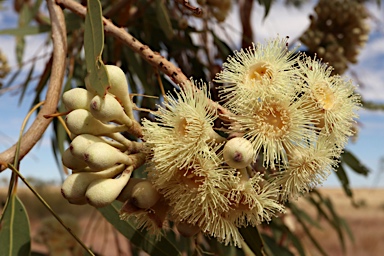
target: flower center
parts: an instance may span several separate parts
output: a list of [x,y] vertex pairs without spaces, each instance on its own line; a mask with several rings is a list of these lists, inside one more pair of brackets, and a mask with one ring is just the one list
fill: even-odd
[[331,110],[335,103],[335,97],[333,92],[326,82],[321,82],[314,87],[313,94],[315,98],[315,99],[321,106],[324,110]]
[[264,78],[272,79],[272,70],[270,69],[270,65],[269,65],[265,62],[258,62],[250,67],[249,69],[249,73],[248,75],[249,79],[261,80]]
[[187,130],[188,122],[186,118],[181,118],[177,124],[175,128],[175,129],[179,135],[184,136],[186,136],[188,131]]
[[280,138],[288,133],[289,115],[288,110],[282,106],[276,103],[260,110],[257,114],[259,117],[259,131],[266,136],[276,138]]
[[188,187],[193,188],[197,188],[201,185],[202,185],[204,181],[204,177],[196,175],[193,168],[187,168],[189,169],[184,168],[180,170],[182,172],[181,181]]

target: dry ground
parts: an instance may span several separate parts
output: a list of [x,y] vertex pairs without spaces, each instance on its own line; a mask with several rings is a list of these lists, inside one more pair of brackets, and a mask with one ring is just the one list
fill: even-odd
[[[347,249],[345,255],[358,256],[379,256],[383,255],[384,249],[384,189],[354,189],[355,201],[361,203],[359,208],[354,207],[341,189],[321,189],[320,191],[325,195],[331,198],[339,214],[347,220],[352,230],[355,237],[355,244],[347,239]],[[61,196],[58,188],[40,188],[40,192],[56,212],[61,214],[65,213],[75,217],[78,221],[82,230],[81,239],[96,252],[102,255],[114,256],[115,255],[129,255],[129,243],[119,234],[92,208],[88,206],[76,206],[68,204]],[[31,222],[31,231],[32,237],[36,237],[36,232],[42,222],[40,221],[51,214],[25,189],[20,189],[19,193],[22,200],[26,206]],[[320,241],[329,256],[343,255],[336,232],[322,221],[322,230],[310,229]],[[303,241],[306,245],[308,255],[320,255],[307,239],[303,238]],[[33,250],[46,253],[47,249],[34,241],[32,245]],[[6,188],[0,188],[0,202],[4,201],[6,193]],[[304,199],[298,201],[300,207],[306,207]],[[298,227],[297,234],[302,233]]]

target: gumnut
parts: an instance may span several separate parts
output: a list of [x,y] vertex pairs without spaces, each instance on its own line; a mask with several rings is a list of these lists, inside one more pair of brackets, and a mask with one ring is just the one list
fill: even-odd
[[69,175],[63,183],[61,188],[61,192],[64,197],[69,200],[72,200],[84,197],[86,190],[90,183],[97,179],[101,179],[110,178],[115,176],[121,173],[124,169],[125,165],[119,165],[100,172],[95,173],[91,172],[82,172],[76,173]]
[[83,109],[76,109],[69,113],[66,117],[66,124],[71,132],[76,135],[81,134],[104,135],[117,132],[121,132],[126,131],[127,126],[123,125],[115,126],[116,125],[105,124],[98,120],[94,118],[92,114],[88,111]]
[[83,160],[76,157],[72,154],[69,148],[63,152],[62,157],[62,161],[63,165],[70,169],[75,170],[77,170],[85,168],[87,165],[87,163]]
[[86,149],[83,155],[84,160],[88,165],[92,169],[96,171],[106,169],[115,165],[121,163],[128,165],[132,165],[132,161],[131,157],[106,143],[102,142],[95,142]]
[[76,109],[84,109],[89,110],[89,104],[91,100],[94,96],[94,94],[82,88],[74,88],[63,93],[62,100],[64,105],[68,111],[70,111]]
[[133,187],[138,183],[143,181],[146,179],[136,178],[130,178],[129,182],[128,182],[119,195],[116,199],[120,201],[120,202],[124,202],[131,198],[132,192]]
[[113,179],[112,178],[106,179],[101,179],[93,181],[88,187],[85,195],[89,204],[95,207],[103,207],[108,205],[116,199],[128,182],[131,174],[131,172],[123,172],[121,176],[117,178]]
[[90,102],[90,111],[94,117],[101,121],[106,123],[114,121],[125,125],[129,128],[132,124],[132,120],[127,116],[119,102],[116,99],[116,98],[109,94],[105,94],[104,98],[98,95],[94,96]]
[[153,187],[152,183],[148,180],[144,180],[144,181],[137,183],[132,189],[131,199],[132,204],[139,208],[146,209],[150,208],[156,204],[160,198],[161,196],[157,190]]
[[240,137],[235,137],[226,142],[226,143],[223,150],[223,156],[225,161],[229,166],[237,169],[244,168],[251,164],[254,158],[254,150],[252,145],[251,142],[244,138]]
[[110,87],[108,91],[117,97],[122,104],[125,111],[129,118],[134,119],[133,113],[132,110],[132,104],[128,91],[128,85],[126,77],[124,72],[118,67],[114,65],[108,65],[104,66],[106,67],[108,74],[110,83]]

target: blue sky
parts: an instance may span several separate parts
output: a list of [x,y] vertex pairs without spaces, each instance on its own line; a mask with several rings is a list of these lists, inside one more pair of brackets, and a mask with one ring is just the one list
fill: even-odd
[[[376,5],[371,5],[369,9],[377,19],[377,23],[372,24],[372,34],[368,43],[359,56],[359,63],[350,69],[357,73],[362,85],[359,90],[365,100],[384,103],[384,34],[383,27],[384,8],[378,9]],[[355,154],[371,170],[371,174],[366,178],[348,171],[352,187],[372,187],[379,171],[379,159],[384,156],[384,112],[361,110],[360,115],[360,128],[357,143],[351,143],[346,147]],[[305,5],[300,9],[286,7],[281,4],[277,4],[273,6],[269,15],[265,21],[262,20],[264,9],[257,5],[253,14],[253,23],[255,27],[255,34],[256,40],[261,42],[265,39],[272,37],[278,34],[282,36],[288,35],[292,40],[298,37],[309,25],[308,15],[313,8],[314,2]],[[17,141],[21,125],[32,103],[33,85],[31,85],[22,105],[18,105],[19,96],[11,92],[3,93],[0,89],[0,153]],[[26,176],[33,176],[47,180],[60,180],[60,172],[54,160],[51,148],[51,126],[41,140],[21,163],[21,171]],[[27,47],[24,59],[28,59],[34,54],[42,55],[50,51],[50,47],[43,47],[48,35],[27,37]],[[16,67],[14,38],[10,36],[0,36],[0,48],[8,57],[11,67]],[[0,12],[0,29],[17,26],[16,16],[11,10],[10,1],[5,1],[5,7],[10,10]],[[236,28],[240,28],[238,18],[234,9],[227,21],[232,29],[231,42],[239,42],[240,34]],[[324,184],[325,187],[340,185],[334,173]],[[44,66],[46,59],[42,58],[36,67],[35,74],[39,74]],[[384,187],[384,169],[383,173],[378,182],[379,186]],[[0,173],[1,178],[10,176],[10,170]],[[27,74],[28,66],[23,69],[23,74]],[[16,86],[23,81],[18,80],[12,86]]]

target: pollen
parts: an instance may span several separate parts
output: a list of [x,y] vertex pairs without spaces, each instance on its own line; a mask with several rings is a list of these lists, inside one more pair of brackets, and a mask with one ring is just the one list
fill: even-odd
[[249,69],[248,79],[254,79],[260,81],[264,78],[267,78],[271,80],[273,78],[272,73],[273,72],[270,65],[267,63],[262,61],[252,65]]
[[313,93],[315,100],[319,103],[321,108],[325,110],[329,110],[332,109],[335,103],[335,97],[333,92],[329,86],[324,82],[319,82],[314,86]]

